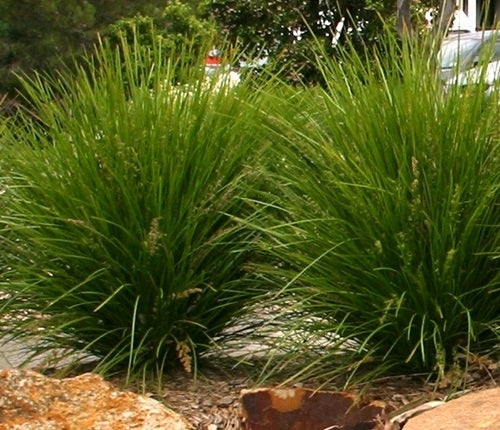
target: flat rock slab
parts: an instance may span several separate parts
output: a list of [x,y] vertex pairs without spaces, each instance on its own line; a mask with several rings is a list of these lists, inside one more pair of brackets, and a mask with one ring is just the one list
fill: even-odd
[[300,388],[283,389],[273,388],[263,388],[252,390],[243,390],[241,395],[242,411],[244,425],[247,430],[322,430],[326,429],[347,430],[374,430],[381,422],[380,417],[387,407],[384,403],[363,401],[353,394],[342,392],[318,391]]
[[34,371],[15,369],[0,370],[0,430],[127,430],[131,429],[144,430],[155,429],[186,430],[191,427],[180,415],[168,409],[156,400],[129,392],[122,392],[96,374],[88,373],[73,378],[59,379],[49,378]]
[[500,430],[500,388],[494,388],[468,394],[456,399],[450,401],[436,408],[409,419],[405,425],[403,430],[420,430],[424,429],[441,430]]

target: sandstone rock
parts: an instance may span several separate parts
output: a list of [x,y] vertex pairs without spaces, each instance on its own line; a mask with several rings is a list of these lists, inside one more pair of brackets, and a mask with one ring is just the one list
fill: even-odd
[[96,374],[87,373],[77,377],[58,380],[46,377],[36,372],[28,370],[9,369],[0,371],[0,430],[127,430],[132,429],[151,430],[155,429],[186,430],[190,428],[189,424],[179,415],[169,410],[156,400],[129,392],[122,392]]
[[494,388],[468,394],[456,399],[450,401],[436,408],[409,419],[405,425],[403,430],[420,430],[424,429],[441,430],[500,430],[500,388]]
[[342,392],[316,391],[302,388],[284,389],[264,389],[243,390],[241,396],[243,422],[247,430],[322,430],[326,429],[351,430],[374,430],[380,423],[380,415],[387,411],[386,405],[381,402],[369,402],[358,399],[355,395]]

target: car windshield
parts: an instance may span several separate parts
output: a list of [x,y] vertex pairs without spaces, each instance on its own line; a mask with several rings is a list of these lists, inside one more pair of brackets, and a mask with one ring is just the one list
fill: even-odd
[[440,54],[441,69],[449,68],[453,68],[457,66],[459,62],[462,64],[470,57],[471,52],[475,52],[481,44],[481,40],[461,40],[459,37],[443,44]]

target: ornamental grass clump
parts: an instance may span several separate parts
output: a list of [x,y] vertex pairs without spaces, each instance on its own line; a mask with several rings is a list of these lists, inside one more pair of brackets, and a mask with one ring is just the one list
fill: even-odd
[[[284,369],[299,361],[302,368],[292,377],[348,375],[366,377],[395,372],[444,374],[453,365],[467,366],[469,354],[498,355],[500,318],[500,147],[498,98],[485,96],[485,85],[443,89],[433,61],[432,49],[390,42],[361,54],[344,49],[339,61],[318,54],[318,64],[324,72],[324,89],[306,90],[276,104],[268,126],[274,154],[266,170],[276,191],[263,195],[261,202],[268,214],[261,227],[267,238],[262,244],[262,251],[275,257],[273,264],[262,264],[257,269],[283,291],[282,303],[295,305],[295,329],[312,337],[270,360],[265,371]],[[314,352],[314,358],[296,359]]]
[[183,53],[167,51],[154,39],[150,48],[125,43],[116,48],[101,44],[94,55],[75,72],[24,80],[28,108],[11,121],[10,132],[2,136],[9,168],[2,180],[2,207],[8,208],[1,216],[3,250],[8,250],[0,289],[12,297],[3,313],[24,316],[5,328],[10,338],[35,337],[35,355],[54,349],[87,353],[98,360],[97,371],[128,369],[129,375],[146,370],[158,371],[179,364],[194,373],[198,357],[222,331],[250,305],[255,296],[247,282],[246,264],[252,248],[253,234],[232,219],[249,215],[240,195],[260,146],[252,132],[257,96],[255,89],[248,92],[244,84],[230,90],[218,81],[216,90],[203,79],[203,69],[183,65]]

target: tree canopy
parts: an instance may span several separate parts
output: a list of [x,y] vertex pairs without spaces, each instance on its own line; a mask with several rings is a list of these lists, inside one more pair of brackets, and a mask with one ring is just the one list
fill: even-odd
[[344,38],[349,37],[354,46],[376,42],[382,26],[388,25],[402,35],[406,30],[411,31],[418,26],[418,14],[423,8],[432,6],[445,13],[441,15],[445,21],[454,8],[454,0],[324,0],[305,1],[301,0],[39,0],[1,0],[0,5],[0,95],[15,86],[15,73],[51,69],[71,57],[78,55],[95,41],[97,33],[113,37],[136,25],[146,34],[153,24],[171,44],[182,43],[189,38],[199,42],[213,33],[216,25],[221,40],[231,41],[242,50],[253,51],[264,50],[281,65],[286,64],[287,78],[293,81],[310,81],[316,79],[317,73],[310,64],[310,42],[314,40],[324,45],[326,51],[334,55],[336,43],[342,43]]
[[132,16],[138,13],[153,15],[164,9],[165,0],[52,0],[1,0],[0,8],[0,94],[15,85],[15,73],[28,72],[34,69],[45,70],[55,67],[70,56],[77,55],[94,41],[97,33],[104,30],[107,26],[124,16]]
[[243,47],[250,47],[264,49],[272,56],[278,56],[280,61],[288,64],[288,78],[310,81],[316,78],[317,71],[310,69],[310,42],[321,43],[328,55],[335,55],[335,46],[348,37],[354,48],[377,43],[384,26],[391,28],[402,37],[409,34],[417,34],[425,27],[424,12],[432,7],[437,11],[435,22],[439,23],[438,28],[446,29],[449,24],[455,8],[455,0],[315,0],[311,1],[295,0],[205,0],[206,13],[216,21],[227,38],[238,43]]

